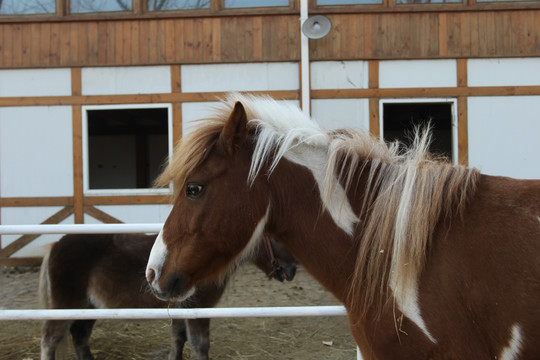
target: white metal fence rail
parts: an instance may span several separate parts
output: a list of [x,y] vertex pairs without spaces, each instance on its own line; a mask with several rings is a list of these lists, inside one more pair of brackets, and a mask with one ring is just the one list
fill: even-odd
[[[249,317],[296,317],[319,316],[346,316],[346,309],[342,306],[294,306],[290,307],[263,307],[181,309],[177,308],[161,309],[34,309],[20,310],[0,309],[0,320],[37,320],[82,319],[183,319],[210,318]],[[68,224],[46,225],[0,225],[0,235],[35,234],[98,234],[111,233],[158,233],[164,224],[150,223],[148,224]],[[357,360],[362,360],[361,353],[357,347]]]
[[180,308],[158,309],[59,309],[37,310],[0,310],[0,320],[35,320],[39,319],[43,320],[78,319],[84,320],[89,319],[181,319],[216,318],[223,318],[238,317],[242,318],[251,317],[296,317],[319,316],[345,316],[346,312],[343,306],[293,306],[289,307],[249,307],[227,308],[202,308],[186,309]]
[[163,226],[163,224],[153,223],[148,224],[66,224],[44,225],[0,225],[0,235],[33,234],[89,234],[122,233],[158,233]]

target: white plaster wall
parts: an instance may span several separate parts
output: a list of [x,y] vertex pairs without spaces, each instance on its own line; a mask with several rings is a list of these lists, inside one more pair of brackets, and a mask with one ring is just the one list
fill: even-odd
[[408,88],[431,87],[453,87],[457,86],[457,69],[456,60],[389,60],[379,62],[379,88]]
[[[126,223],[138,224],[139,223],[164,223],[168,216],[172,208],[172,205],[115,205],[113,206],[96,206],[97,208],[118,219]],[[101,222],[86,214],[85,213],[84,222],[90,224],[99,224]]]
[[540,96],[517,96],[513,97],[469,97],[468,114],[469,164],[480,169],[484,173],[494,175],[501,175],[519,178],[540,178]]
[[317,100],[312,100],[311,108],[312,112],[312,118],[323,127],[327,129],[352,128],[369,130],[369,101],[366,99],[319,99]]
[[73,167],[71,107],[64,106],[50,107],[14,107],[0,108],[0,196],[5,197],[73,196]]
[[67,96],[71,94],[71,73],[70,69],[18,69],[0,70],[0,97],[38,96]]
[[468,86],[536,86],[540,85],[540,58],[511,58],[507,59],[472,59],[468,60]]
[[[213,108],[217,106],[221,106],[219,102],[199,102],[195,103],[182,103],[182,134],[185,135],[192,131],[197,124],[197,120],[202,120],[212,114],[213,114]],[[292,100],[283,102],[290,102],[298,106],[300,101]]]
[[192,130],[196,124],[195,120],[203,119],[208,116],[212,114],[212,106],[219,106],[219,102],[200,102],[198,103],[182,103],[182,134],[185,135],[192,131]]
[[288,63],[255,63],[233,64],[193,65],[182,65],[181,70],[182,92],[202,92],[225,91],[258,91],[281,90],[299,90],[299,68],[297,63]]
[[[2,209],[1,216],[1,223],[5,225],[34,225],[39,224],[63,208],[59,207],[7,207]],[[46,250],[47,244],[57,241],[63,235],[42,235],[12,255],[14,257],[39,257],[43,256]],[[2,247],[8,246],[22,235],[2,235]],[[74,224],[74,217],[71,215],[59,224]]]
[[129,67],[97,67],[83,68],[81,72],[82,82],[82,95],[102,95],[135,94],[171,93],[171,79],[170,66],[131,66]]
[[320,62],[312,62],[310,71],[311,77],[311,89],[343,89],[368,88],[368,61],[322,61]]

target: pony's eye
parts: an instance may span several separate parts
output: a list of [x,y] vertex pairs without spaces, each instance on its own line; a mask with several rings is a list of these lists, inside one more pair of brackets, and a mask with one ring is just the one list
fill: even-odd
[[188,183],[186,186],[186,196],[190,198],[194,198],[197,197],[202,194],[203,190],[204,190],[204,186],[200,184],[196,183]]

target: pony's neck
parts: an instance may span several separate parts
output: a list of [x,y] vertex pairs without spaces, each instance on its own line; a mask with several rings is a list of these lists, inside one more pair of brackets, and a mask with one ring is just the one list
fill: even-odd
[[283,159],[269,178],[271,190],[271,213],[268,225],[268,231],[276,236],[293,254],[296,258],[308,271],[315,278],[341,301],[346,304],[349,287],[349,277],[353,273],[357,250],[351,236],[340,227],[323,207],[317,184],[311,172],[306,168]]

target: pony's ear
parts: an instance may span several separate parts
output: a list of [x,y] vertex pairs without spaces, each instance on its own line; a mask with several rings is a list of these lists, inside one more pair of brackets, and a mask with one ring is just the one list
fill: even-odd
[[247,115],[243,106],[240,102],[236,102],[232,111],[220,135],[220,143],[230,155],[234,154],[236,150],[245,140],[247,136]]

